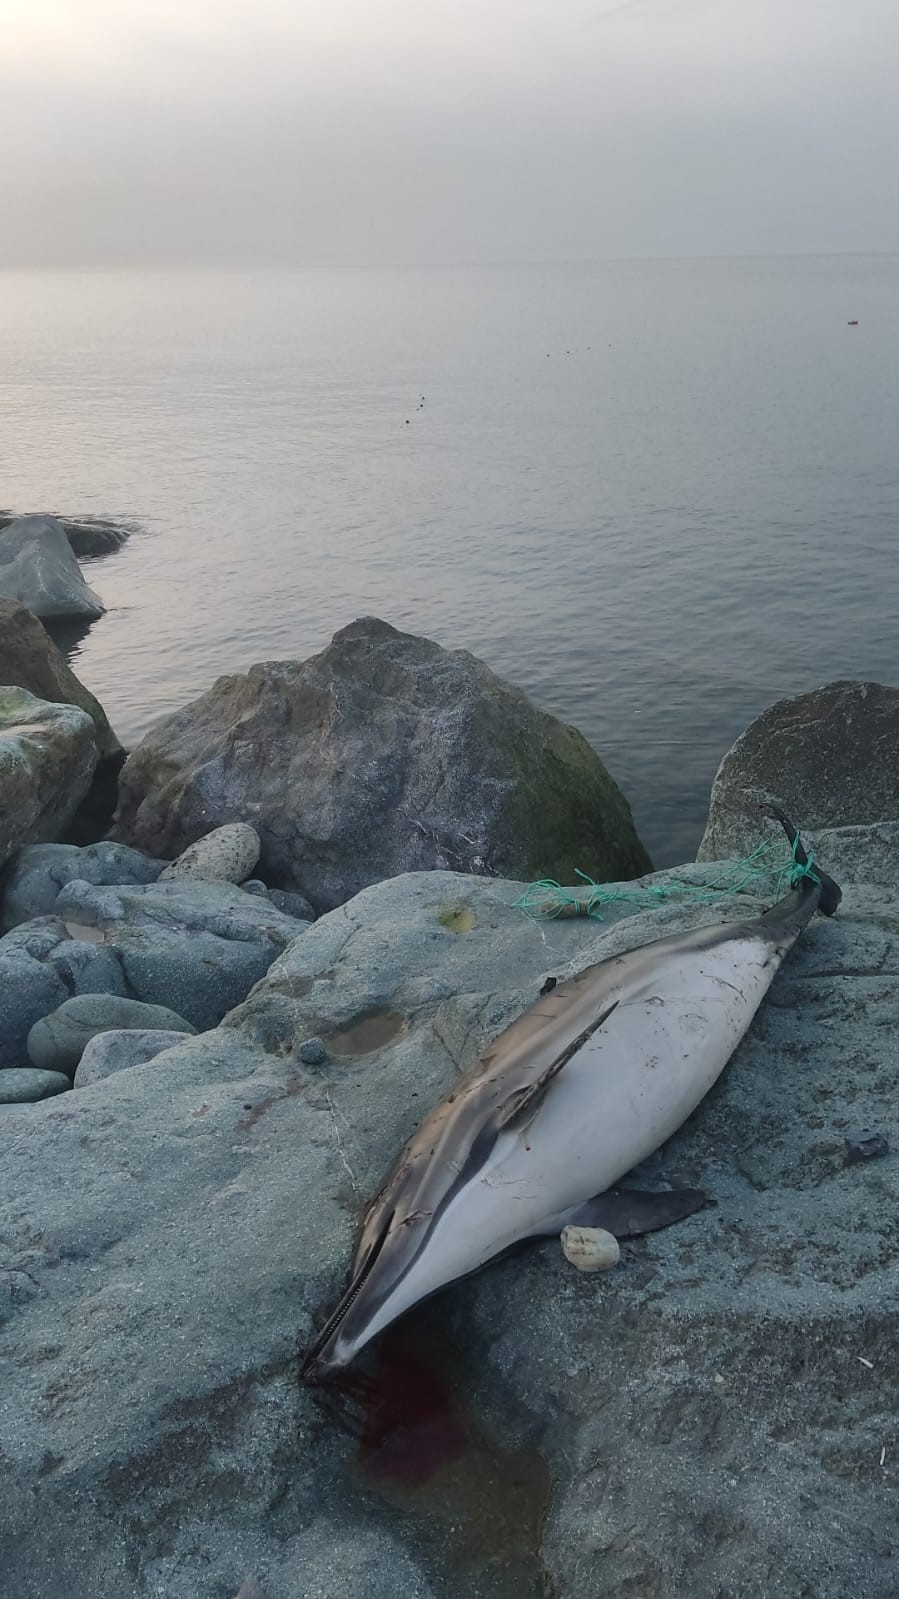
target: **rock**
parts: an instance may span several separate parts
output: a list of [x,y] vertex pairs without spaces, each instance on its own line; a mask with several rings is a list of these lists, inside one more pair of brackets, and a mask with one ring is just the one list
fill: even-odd
[[70,882],[56,900],[56,911],[81,938],[98,938],[115,953],[128,991],[149,1003],[170,1004],[200,1030],[211,1027],[244,998],[286,946],[305,930],[305,926],[231,884],[190,881],[176,881],[143,885],[106,887]]
[[71,991],[64,977],[47,958],[68,938],[62,923],[51,917],[27,923],[0,939],[0,993],[4,998],[0,1010],[0,1068],[17,1067],[26,1058],[26,1036],[34,1022],[63,1003]]
[[301,1063],[312,1066],[322,1066],[327,1060],[327,1053],[321,1039],[317,1038],[311,1038],[302,1043],[298,1050],[298,1057]]
[[75,1072],[73,1084],[75,1088],[87,1087],[120,1071],[149,1062],[165,1051],[184,1041],[184,1031],[194,1031],[185,1027],[178,1031],[159,1027],[154,1029],[116,1030],[95,1034],[86,1044]]
[[94,722],[96,743],[101,758],[123,756],[123,751],[99,702],[78,680],[38,619],[23,605],[14,600],[0,599],[0,684],[22,687],[37,697],[52,703],[72,704],[87,712]]
[[72,1084],[67,1076],[57,1071],[10,1067],[0,1070],[0,1105],[34,1102],[54,1096],[71,1088]]
[[23,923],[0,940],[0,1067],[16,1065],[24,1058],[29,1029],[74,994],[109,993],[176,1008],[196,1029],[210,1028],[243,999],[285,947],[306,927],[232,885],[191,882],[105,886],[77,880],[63,884],[54,901],[55,914]]
[[889,1152],[889,1145],[885,1136],[877,1131],[866,1130],[846,1136],[844,1141],[845,1149],[845,1163],[849,1165],[886,1156]]
[[[846,1128],[890,1126],[895,1109],[899,827],[819,835],[818,850],[846,891],[841,914],[807,929],[717,1088],[650,1167],[659,1181],[704,1187],[717,1203],[676,1227],[628,1243],[621,1268],[605,1279],[572,1272],[550,1239],[442,1293],[404,1323],[406,1354],[462,1397],[456,1458],[423,1483],[384,1480],[391,1452],[361,1448],[296,1381],[296,1353],[340,1289],[359,1216],[405,1138],[490,1039],[555,977],[638,942],[747,909],[746,900],[632,913],[620,902],[603,924],[569,919],[537,927],[512,906],[522,885],[449,873],[416,874],[376,885],[301,934],[226,1023],[157,1057],[153,1071],[120,1072],[91,1092],[4,1111],[0,1176],[0,1516],[7,1588],[19,1599],[222,1598],[255,1573],[270,1598],[376,1599],[451,1592],[493,1599],[647,1596],[891,1599],[895,1586],[892,1479],[879,1460],[894,1425],[899,1167],[891,1158],[846,1169],[833,1157]],[[325,1073],[304,1069],[297,1052],[314,1035],[329,1048]],[[447,905],[471,911],[463,932],[440,921]]]
[[316,912],[306,897],[301,892],[268,888],[264,883],[256,879],[250,879],[241,884],[243,891],[264,897],[278,910],[299,920],[312,922],[316,919]]
[[620,1247],[617,1239],[605,1229],[570,1225],[563,1228],[560,1238],[562,1252],[566,1260],[580,1271],[590,1273],[609,1270],[618,1265],[620,1260]]
[[[132,530],[132,526],[114,523],[102,518],[87,517],[79,519],[54,518],[61,523],[72,551],[79,560],[102,557],[115,552],[126,542]],[[14,514],[0,512],[0,532],[18,519]]]
[[148,1004],[117,995],[96,993],[78,995],[66,1001],[53,1012],[35,1023],[28,1034],[27,1051],[33,1064],[41,1069],[73,1075],[78,1066],[87,1043],[98,1034],[122,1030],[163,1030],[180,1034],[192,1034],[195,1030],[188,1021],[163,1006]]
[[57,620],[77,618],[95,619],[105,613],[102,601],[85,582],[62,525],[55,517],[30,514],[17,519],[0,532],[0,596],[19,601],[39,618]]
[[93,722],[86,712],[74,706],[51,704],[17,687],[0,687],[0,867],[24,844],[55,838],[63,830],[91,785],[98,758]]
[[899,820],[899,689],[869,682],[840,681],[772,704],[750,725],[724,757],[713,784],[708,821],[698,854],[702,861],[746,854],[758,842],[762,829],[758,808],[760,799],[773,798],[805,830]]
[[236,823],[219,827],[198,840],[162,871],[161,880],[179,879],[194,879],[204,881],[220,881],[241,884],[249,877],[259,858],[260,840],[255,830],[246,824]]
[[415,868],[571,879],[579,866],[600,880],[645,871],[650,863],[635,833],[628,804],[583,736],[542,711],[473,656],[399,631],[370,617],[339,631],[324,652],[303,663],[283,661],[254,666],[246,676],[220,679],[200,700],[154,726],[122,769],[116,838],[171,857],[215,826],[240,819],[252,823],[262,842],[262,875],[270,882],[304,891],[319,912],[336,906],[366,884]]
[[81,880],[94,885],[132,885],[157,881],[164,864],[125,846],[105,840],[79,849],[71,844],[45,844],[28,846],[19,853],[9,868],[0,899],[0,926],[5,931],[30,919],[52,914],[61,889],[71,881]]

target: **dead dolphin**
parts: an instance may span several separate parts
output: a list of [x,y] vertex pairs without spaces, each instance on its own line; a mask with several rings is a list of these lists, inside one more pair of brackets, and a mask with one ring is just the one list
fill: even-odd
[[776,811],[790,838],[798,868],[807,872],[771,910],[755,919],[710,926],[663,938],[601,962],[550,989],[504,1032],[427,1118],[405,1147],[364,1218],[346,1291],[304,1359],[302,1376],[313,1383],[336,1373],[398,1317],[437,1290],[471,1273],[526,1238],[559,1232],[568,1224],[600,1226],[621,1237],[666,1225],[698,1209],[706,1197],[697,1191],[645,1194],[612,1186],[659,1147],[682,1125],[714,1084],[747,1030],[780,964],[816,911],[832,916],[842,892],[816,864],[812,871],[795,829]]

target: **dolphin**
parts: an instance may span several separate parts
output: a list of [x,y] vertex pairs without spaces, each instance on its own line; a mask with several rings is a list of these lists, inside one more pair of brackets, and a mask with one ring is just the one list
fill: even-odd
[[427,1117],[402,1151],[363,1220],[345,1292],[304,1358],[300,1375],[312,1384],[337,1375],[375,1337],[416,1304],[531,1237],[558,1233],[569,1223],[603,1227],[621,1237],[649,1231],[690,1214],[707,1201],[696,1189],[647,1194],[614,1185],[672,1136],[711,1089],[746,1032],[781,963],[816,911],[832,916],[842,898],[839,887],[808,857],[792,824],[775,807],[766,807],[783,824],[792,845],[799,879],[778,903],[757,918],[709,926],[665,937],[592,965],[566,981],[547,984],[537,1002],[511,1024]]

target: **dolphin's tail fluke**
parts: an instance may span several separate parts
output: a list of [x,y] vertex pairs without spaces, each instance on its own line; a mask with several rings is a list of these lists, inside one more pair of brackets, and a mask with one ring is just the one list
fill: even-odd
[[[836,883],[821,867],[817,861],[812,861],[810,871],[820,884],[820,890],[817,908],[824,915],[831,916],[835,913],[842,899],[842,891]],[[772,803],[767,803],[762,808],[765,813],[780,823],[789,839],[797,865],[804,868],[810,866],[809,856],[802,843],[799,832],[779,807]]]

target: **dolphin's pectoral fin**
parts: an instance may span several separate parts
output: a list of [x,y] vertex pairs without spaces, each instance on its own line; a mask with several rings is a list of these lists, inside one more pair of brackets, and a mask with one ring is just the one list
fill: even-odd
[[609,1190],[574,1208],[564,1219],[562,1224],[602,1228],[620,1239],[639,1235],[661,1229],[682,1220],[704,1207],[708,1202],[708,1197],[702,1190],[685,1189],[654,1192],[622,1188]]
[[496,1126],[501,1130],[509,1127],[526,1113],[533,1111],[549,1087],[553,1080],[569,1061],[573,1059],[614,1012],[620,1002],[616,1001],[609,1006],[550,1063],[535,1081],[513,1092],[498,1111]]

